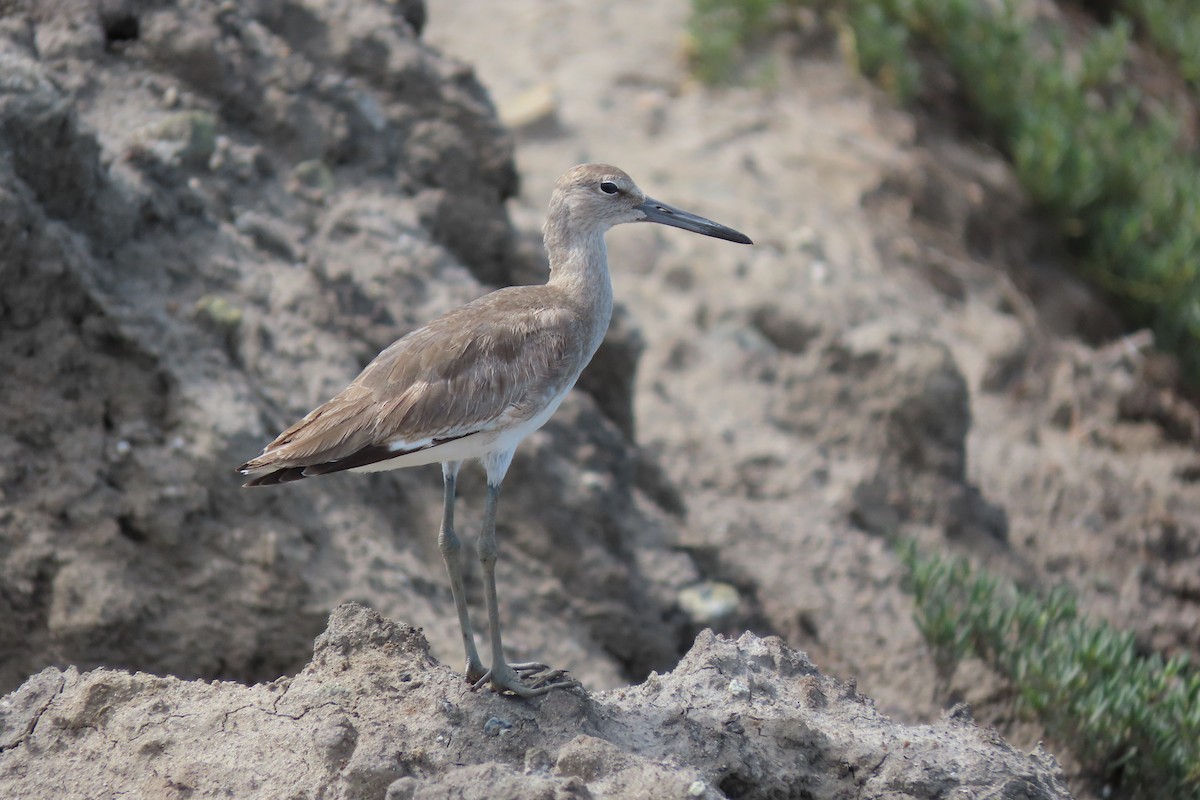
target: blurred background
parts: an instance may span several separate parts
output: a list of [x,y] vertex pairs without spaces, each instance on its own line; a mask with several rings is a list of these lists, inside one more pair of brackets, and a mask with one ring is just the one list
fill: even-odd
[[[757,244],[745,249],[655,226],[620,227],[607,236],[618,307],[608,340],[566,405],[518,454],[501,501],[499,587],[509,655],[568,668],[592,690],[621,686],[674,666],[700,629],[779,635],[902,721],[929,721],[961,701],[1020,748],[1043,741],[1065,766],[1077,796],[1194,797],[1200,783],[1200,513],[1200,274],[1200,171],[1197,160],[1200,12],[1184,0],[813,0],[632,0],[393,1],[19,0],[0,4],[0,689],[11,690],[44,665],[115,666],[192,677],[263,681],[300,668],[335,604],[352,598],[425,630],[439,659],[460,667],[456,617],[436,544],[442,487],[437,469],[323,478],[269,490],[242,490],[234,470],[286,425],[342,388],[380,349],[426,319],[501,285],[545,280],[539,229],[554,178],[577,162],[604,161],[626,169],[648,194],[747,232]],[[460,530],[472,541],[482,512],[482,475],[468,468],[461,479]]]

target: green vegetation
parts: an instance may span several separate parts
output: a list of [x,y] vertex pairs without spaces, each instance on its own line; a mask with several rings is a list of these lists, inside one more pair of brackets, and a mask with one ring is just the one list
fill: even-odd
[[693,12],[689,24],[689,34],[692,48],[691,57],[694,71],[704,82],[715,83],[729,76],[737,63],[745,57],[747,48],[777,27],[779,13],[796,4],[794,0],[692,0]]
[[[921,84],[916,49],[943,60],[957,77],[965,97],[995,143],[1010,156],[1019,179],[1042,214],[1056,226],[1075,254],[1084,274],[1113,297],[1132,324],[1153,326],[1160,346],[1178,353],[1192,381],[1200,381],[1200,163],[1183,143],[1171,108],[1143,93],[1126,79],[1135,26],[1148,46],[1173,61],[1194,87],[1200,71],[1200,10],[1189,0],[1118,0],[1114,21],[1083,38],[1060,22],[1031,17],[1016,0],[808,0],[839,29],[859,68],[905,102],[918,96]],[[693,39],[700,76],[711,79],[725,70],[751,37],[761,37],[780,11],[795,7],[797,0],[694,0]]]
[[1200,13],[1196,12],[1194,0],[1122,0],[1118,4],[1119,8],[1133,19],[1140,29],[1145,31],[1146,37],[1156,50],[1176,63],[1182,76],[1195,87],[1200,88]]
[[1095,770],[1098,778],[1115,783],[1126,797],[1163,798],[1200,797],[1200,675],[1185,656],[1165,660],[1156,654],[1141,655],[1132,634],[1081,618],[1069,593],[1060,589],[1044,597],[1021,591],[995,577],[972,571],[964,560],[924,556],[911,544],[903,549],[917,608],[916,620],[944,677],[949,677],[962,657],[973,656],[983,659],[1011,683],[1018,710],[1035,715],[1054,739],[1069,744],[1078,759]]

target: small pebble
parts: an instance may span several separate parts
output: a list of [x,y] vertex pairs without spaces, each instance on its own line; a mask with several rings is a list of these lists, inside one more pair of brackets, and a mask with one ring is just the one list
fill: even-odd
[[679,591],[678,602],[681,608],[698,623],[705,625],[717,625],[731,616],[739,609],[740,595],[736,588],[730,584],[717,581],[705,581]]
[[554,85],[548,82],[530,88],[516,97],[503,103],[497,111],[506,128],[517,130],[534,128],[540,125],[553,122],[559,106]]
[[493,736],[497,736],[501,735],[513,727],[510,722],[492,716],[484,725],[484,732],[489,735]]
[[385,800],[410,800],[419,786],[418,780],[410,776],[406,776],[398,779],[388,786],[385,796]]
[[545,749],[534,747],[527,750],[525,754],[524,765],[525,774],[544,773],[549,773],[554,765],[554,761]]

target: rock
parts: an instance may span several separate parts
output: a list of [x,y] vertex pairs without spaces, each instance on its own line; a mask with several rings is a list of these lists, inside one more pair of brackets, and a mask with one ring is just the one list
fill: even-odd
[[857,453],[872,454],[874,463],[868,474],[852,488],[847,500],[851,519],[863,529],[882,534],[894,534],[903,523],[937,524],[955,538],[978,534],[1002,541],[1007,530],[1002,510],[988,503],[967,479],[966,438],[972,424],[968,388],[948,348],[932,339],[900,333],[886,321],[868,323],[845,334],[824,350],[819,371],[824,379],[806,384],[803,391],[790,394],[777,408],[773,419],[786,431],[817,433],[828,438],[849,436]]
[[163,678],[108,669],[89,672],[45,670],[0,703],[0,794],[33,799],[124,793],[150,797],[183,791],[201,796],[220,794],[240,797],[537,798],[706,797],[769,798],[803,794],[810,798],[987,796],[1068,799],[1059,765],[1045,753],[1021,754],[961,715],[930,725],[904,726],[882,716],[854,689],[820,674],[805,656],[774,638],[725,638],[704,631],[675,670],[632,687],[604,692],[561,691],[531,703],[468,688],[461,676],[430,658],[428,644],[416,628],[386,620],[357,604],[336,608],[307,665],[297,676],[254,686]]
[[161,161],[181,163],[193,167],[202,167],[207,165],[215,150],[216,140],[216,120],[211,113],[197,110],[175,112],[139,131],[137,145]]
[[529,133],[538,129],[553,130],[558,124],[557,115],[559,104],[554,85],[549,82],[543,82],[519,94],[498,109],[501,120],[507,127],[517,132]]
[[795,354],[803,353],[814,340],[818,338],[821,332],[819,327],[795,314],[790,313],[776,304],[765,304],[751,311],[751,324],[769,341],[776,347],[785,352]]
[[335,188],[335,180],[332,170],[323,162],[318,159],[310,159],[296,164],[292,169],[291,174],[297,190],[307,192],[315,199],[321,199]]
[[678,601],[681,609],[697,622],[703,625],[718,625],[733,615],[738,609],[740,598],[736,587],[720,581],[704,581],[699,584],[687,587],[680,592]]

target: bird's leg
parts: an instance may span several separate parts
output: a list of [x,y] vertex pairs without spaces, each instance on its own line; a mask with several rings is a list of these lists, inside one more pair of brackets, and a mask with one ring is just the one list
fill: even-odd
[[456,479],[461,462],[444,462],[442,466],[444,482],[444,508],[438,543],[449,575],[452,593],[458,614],[466,659],[465,674],[467,681],[473,684],[481,679],[487,674],[477,653],[466,600],[460,557],[461,543],[454,530],[453,519],[456,491]]
[[[495,569],[498,553],[495,532],[496,509],[500,485],[489,480],[483,524],[478,545],[478,553],[483,573],[485,598],[488,612],[492,659],[492,669],[474,684],[476,689],[489,682],[496,692],[510,692],[524,698],[539,696],[555,689],[579,686],[578,681],[563,678],[566,673],[562,670],[555,670],[538,663],[507,664],[503,653],[495,579]],[[522,678],[529,680],[528,684],[522,682]]]

